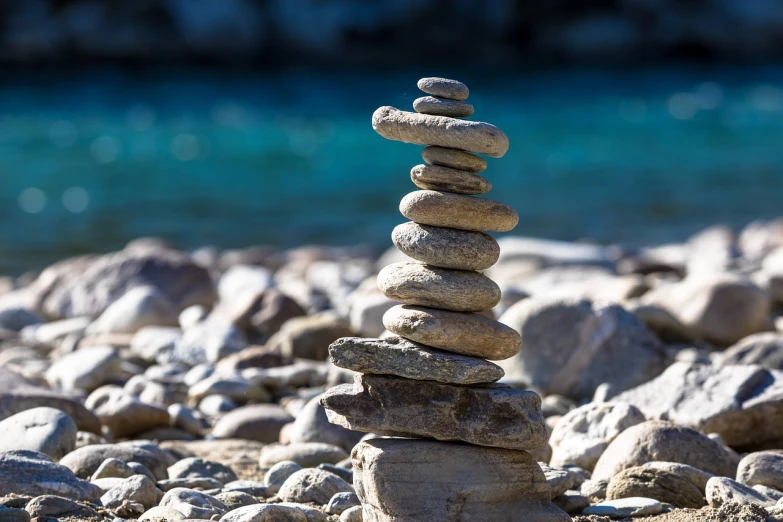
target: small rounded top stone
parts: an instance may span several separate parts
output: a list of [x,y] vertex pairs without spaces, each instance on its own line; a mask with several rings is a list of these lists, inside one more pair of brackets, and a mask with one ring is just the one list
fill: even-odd
[[461,82],[454,80],[436,77],[421,78],[417,83],[418,88],[424,92],[431,95],[454,100],[462,101],[468,98],[469,94],[469,90],[467,86]]

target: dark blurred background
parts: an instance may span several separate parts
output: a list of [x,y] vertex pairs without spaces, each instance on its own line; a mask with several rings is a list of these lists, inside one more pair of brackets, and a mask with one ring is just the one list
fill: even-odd
[[418,147],[386,141],[372,131],[369,117],[380,104],[410,110],[420,76],[448,76],[469,84],[475,119],[495,123],[509,135],[512,150],[501,160],[491,160],[487,175],[495,187],[490,196],[516,207],[522,219],[514,234],[574,240],[584,238],[633,246],[679,240],[714,222],[736,226],[780,215],[783,199],[783,2],[776,0],[561,0],[530,2],[507,0],[391,0],[380,2],[337,0],[0,0],[0,273],[18,274],[76,253],[112,251],[137,236],[160,235],[180,247],[269,245],[287,247],[310,243],[341,245],[364,244],[379,251],[390,244],[390,228],[404,219],[396,212],[399,198],[413,188],[407,173],[420,159]]

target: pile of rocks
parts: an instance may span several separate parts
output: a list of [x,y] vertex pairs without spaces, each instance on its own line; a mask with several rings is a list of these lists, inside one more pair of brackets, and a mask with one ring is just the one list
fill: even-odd
[[354,383],[334,387],[320,398],[330,421],[348,428],[384,436],[428,438],[382,438],[363,441],[352,452],[356,490],[363,504],[365,521],[537,520],[541,522],[567,520],[568,516],[550,502],[550,490],[544,474],[528,451],[545,447],[547,434],[538,394],[495,383],[505,373],[489,360],[507,359],[519,352],[520,334],[492,318],[490,309],[500,302],[500,288],[482,273],[498,260],[499,244],[483,231],[506,232],[517,226],[517,212],[502,204],[473,196],[490,191],[491,183],[477,173],[486,169],[486,162],[471,151],[501,158],[508,149],[508,138],[491,124],[455,119],[473,114],[473,106],[465,102],[469,89],[458,81],[427,77],[418,82],[419,88],[430,95],[414,101],[415,114],[384,106],[373,114],[373,128],[386,138],[427,146],[421,154],[427,163],[413,167],[410,179],[421,189],[402,198],[400,212],[411,221],[395,228],[392,235],[395,246],[414,260],[392,264],[379,271],[378,286],[387,298],[403,304],[387,310],[382,321],[391,334],[381,339],[342,338],[329,347],[332,363],[360,373]]

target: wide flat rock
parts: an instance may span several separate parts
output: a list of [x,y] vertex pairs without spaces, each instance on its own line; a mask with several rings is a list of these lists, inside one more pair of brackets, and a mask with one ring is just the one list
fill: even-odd
[[426,96],[415,99],[413,103],[414,110],[418,113],[457,118],[461,118],[471,116],[474,111],[474,106],[466,102],[435,96]]
[[398,337],[393,336],[381,339],[349,337],[339,339],[329,346],[330,360],[337,366],[366,374],[379,374],[392,375],[417,380],[428,380],[456,384],[467,384],[488,383],[496,381],[505,375],[500,367],[482,359],[459,355],[436,349]]
[[388,265],[379,272],[377,279],[378,287],[385,296],[391,300],[407,304],[425,306],[463,312],[477,312],[492,308],[500,301],[501,293],[500,288],[490,279],[479,272],[438,268],[416,262],[404,262]]
[[614,399],[634,404],[649,418],[670,420],[684,426],[691,427],[704,433],[718,433],[730,447],[740,450],[779,448],[783,442],[783,372],[764,368],[756,365],[736,366],[717,366],[686,362],[676,362],[670,366],[658,377],[646,383],[624,392]]
[[482,231],[507,232],[513,229],[518,223],[518,214],[511,208],[501,203],[472,196],[432,190],[420,190],[407,194],[400,202],[399,209],[402,215],[415,222],[421,224],[465,230]]
[[463,270],[484,270],[492,266],[497,261],[500,254],[500,248],[496,240],[483,232],[462,230],[418,224],[413,222],[406,222],[395,227],[392,233],[392,241],[399,250],[416,260],[436,267]]
[[320,399],[330,421],[354,430],[392,436],[427,437],[445,441],[458,440],[477,445],[523,450],[541,449],[546,444],[547,432],[541,408],[541,399],[536,393],[512,388],[499,384],[469,387],[426,381],[417,381],[388,376],[372,375],[357,375],[353,384],[339,385],[328,390]]
[[389,309],[383,316],[383,324],[390,331],[404,338],[429,346],[465,355],[495,360],[501,360],[514,356],[519,352],[520,336],[514,329],[481,314],[449,311],[419,306],[401,305]]
[[474,195],[483,194],[489,192],[492,187],[491,183],[483,177],[474,173],[446,167],[422,164],[413,167],[410,174],[412,182],[420,188],[461,194]]
[[433,145],[464,150],[499,158],[507,152],[509,145],[508,137],[498,128],[488,123],[462,120],[454,118],[402,111],[390,106],[377,108],[372,117],[373,128],[383,137],[393,140],[423,145]]
[[363,505],[363,522],[448,522],[461,521],[482,522],[570,522],[570,517],[549,502],[550,491],[543,473],[528,452],[433,441],[394,439],[373,439],[357,444],[352,453],[355,489]]
[[473,154],[457,149],[447,148],[436,146],[428,146],[422,150],[422,157],[426,163],[433,165],[437,165],[475,173],[484,171],[487,167],[486,161],[482,158]]

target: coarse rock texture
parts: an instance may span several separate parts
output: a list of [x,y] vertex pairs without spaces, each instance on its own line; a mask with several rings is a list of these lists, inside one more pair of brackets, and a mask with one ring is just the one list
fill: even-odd
[[514,389],[498,384],[479,387],[466,387],[426,381],[416,381],[381,375],[357,375],[353,384],[340,385],[327,391],[321,399],[330,421],[352,429],[381,435],[427,437],[443,440],[461,440],[472,444],[512,449],[533,450],[545,447],[547,432],[540,406],[540,397],[532,392]]
[[626,429],[612,441],[599,459],[593,471],[592,480],[608,480],[624,469],[643,465],[648,462],[655,461],[675,462],[689,465],[701,470],[721,476],[735,476],[737,464],[721,445],[695,430],[664,421],[647,421]]
[[483,177],[477,174],[441,166],[425,165],[416,165],[410,172],[411,180],[418,188],[468,195],[475,195],[484,194],[490,191],[492,187],[491,183]]
[[427,77],[418,80],[417,87],[424,92],[431,95],[452,100],[463,101],[469,97],[469,88],[463,83],[455,80],[437,77]]
[[188,257],[176,251],[165,249],[128,248],[122,251],[98,256],[83,256],[68,259],[55,264],[44,270],[30,288],[37,309],[52,318],[62,318],[83,316],[98,317],[112,304],[133,288],[141,286],[153,286],[179,309],[195,304],[211,305],[215,300],[216,294],[208,271],[192,262]]
[[658,461],[644,463],[643,467],[649,467],[665,471],[679,476],[687,480],[696,487],[704,494],[708,480],[715,475],[701,470],[689,465],[679,463]]
[[426,163],[475,173],[482,172],[487,169],[487,164],[485,160],[480,157],[462,150],[435,146],[428,146],[423,149],[422,153],[422,157]]
[[227,413],[219,418],[212,429],[212,435],[218,438],[231,439],[236,438],[259,441],[265,443],[278,442],[280,431],[285,425],[295,420],[279,406],[275,404],[255,404],[241,407]]
[[758,366],[717,366],[688,362],[676,362],[657,378],[619,395],[616,399],[634,404],[649,418],[666,419],[698,430],[704,433],[718,433],[728,445],[734,448],[750,448],[761,447],[771,444],[773,448],[783,440],[783,372],[771,370]]
[[378,275],[378,287],[389,299],[407,304],[424,306],[464,312],[477,312],[492,308],[500,301],[501,291],[493,281],[482,274],[474,271],[454,270],[434,267],[415,262],[404,262],[390,265],[381,270]]
[[307,517],[304,512],[296,507],[277,504],[261,504],[242,507],[229,512],[220,518],[220,522],[309,522]]
[[508,232],[518,225],[519,217],[515,210],[501,203],[477,197],[431,190],[419,190],[408,194],[401,199],[399,209],[402,215],[411,220],[420,224],[474,231]]
[[178,511],[172,508],[157,506],[155,506],[146,511],[142,516],[138,518],[139,522],[151,522],[155,521],[162,522],[172,522],[185,519],[185,515]]
[[456,100],[434,96],[426,96],[415,99],[413,103],[413,107],[416,112],[423,114],[460,118],[471,116],[474,112],[474,108],[471,104]]
[[54,460],[58,460],[74,449],[76,443],[77,427],[73,419],[65,413],[57,409],[45,407],[39,407],[24,411],[0,421],[0,452],[12,450],[30,450],[46,454]]
[[263,469],[268,469],[279,462],[288,461],[292,461],[303,467],[314,467],[322,463],[328,463],[337,464],[350,456],[345,450],[338,446],[332,444],[313,442],[306,443],[294,443],[286,445],[280,444],[272,444],[265,446],[261,449],[259,460],[259,466]]
[[456,384],[473,384],[495,382],[504,376],[501,367],[484,360],[455,354],[436,349],[395,336],[380,339],[344,338],[335,341],[330,347],[330,360],[337,366],[365,374],[394,375],[408,379],[427,380]]
[[[152,450],[151,445],[140,446],[132,444],[121,443],[119,444],[97,444],[85,446],[72,451],[60,460],[60,464],[69,468],[78,477],[86,479],[91,477],[106,459],[113,458],[125,462],[137,462],[148,468],[158,480],[169,478],[166,469],[170,464],[168,460],[162,459],[159,453]],[[172,456],[168,455],[169,459],[173,460]]]
[[361,506],[361,502],[358,497],[354,492],[341,492],[335,494],[329,501],[325,509],[328,514],[339,515],[348,509],[357,506]]
[[599,384],[608,383],[610,396],[641,384],[658,375],[666,368],[668,357],[665,346],[642,322],[619,305],[606,305],[580,300],[540,297],[531,297],[514,304],[500,317],[500,321],[520,333],[522,342],[519,354],[501,363],[508,377],[520,380],[546,395],[557,394],[579,399],[591,398]]
[[354,448],[352,456],[356,492],[363,504],[364,522],[391,522],[396,520],[438,522],[452,522],[456,520],[507,522],[526,520],[540,522],[571,522],[569,517],[549,502],[550,490],[543,473],[531,456],[526,452],[426,440],[372,439],[361,443]]
[[324,505],[337,493],[353,491],[353,486],[334,474],[320,469],[309,468],[300,470],[292,474],[282,485],[277,496],[287,502],[312,503]]
[[101,491],[97,486],[76,477],[70,469],[53,461],[45,454],[27,450],[13,450],[0,453],[0,490],[4,495],[15,494],[24,496],[57,495],[79,501],[95,501],[101,496]]
[[469,121],[442,116],[435,116],[404,111],[388,106],[377,108],[372,117],[372,125],[374,130],[387,139],[422,145],[435,145],[443,147],[460,149],[499,158],[507,152],[509,145],[508,137],[500,129],[488,123]]
[[610,478],[606,493],[606,499],[613,500],[632,497],[640,497],[651,498],[661,502],[670,504],[677,508],[700,508],[707,504],[702,491],[686,479],[674,473],[651,467],[640,466],[626,469]]
[[210,520],[214,515],[223,516],[227,511],[227,507],[220,501],[214,497],[208,494],[194,490],[185,488],[175,488],[165,493],[158,505],[164,507],[169,507],[182,513],[188,519],[203,519]]
[[302,469],[300,465],[292,461],[282,461],[271,466],[264,476],[264,484],[269,488],[276,493],[285,481],[296,472]]
[[754,486],[759,485],[768,487],[779,491],[783,491],[783,453],[770,451],[762,451],[746,455],[739,463],[736,477],[737,481],[741,482],[749,486]]
[[660,286],[642,297],[645,304],[656,304],[671,312],[678,320],[697,336],[720,345],[730,345],[749,335],[766,330],[770,305],[768,296],[764,291],[747,279],[733,274],[714,274],[700,277],[691,276],[679,282]]
[[101,429],[100,420],[81,403],[78,399],[54,392],[36,383],[9,369],[0,366],[0,419],[4,419],[18,413],[37,407],[51,407],[67,413],[76,423],[77,427],[81,430],[94,433],[100,433]]
[[465,355],[496,360],[506,359],[518,354],[520,343],[519,334],[511,328],[482,314],[455,312],[419,306],[404,305],[392,307],[384,314],[383,323],[389,331],[407,339],[429,346]]
[[219,462],[211,461],[197,457],[188,457],[180,460],[167,469],[169,479],[203,477],[213,478],[224,484],[237,480],[237,477],[231,468]]
[[609,403],[589,403],[568,412],[559,419],[552,430],[549,440],[552,450],[551,465],[556,466],[575,465],[587,470],[592,470],[600,457],[611,442],[626,429],[645,421],[643,414],[635,407],[630,404],[619,402]]
[[775,370],[783,370],[783,333],[777,332],[764,332],[745,337],[721,353],[718,360],[722,365],[756,365]]
[[496,263],[500,253],[500,248],[496,240],[483,232],[469,231],[418,224],[413,222],[409,222],[398,225],[392,232],[392,241],[399,250],[416,260],[436,267],[463,270],[485,270]]
[[120,507],[125,501],[136,502],[142,505],[145,510],[157,505],[159,491],[156,487],[154,482],[144,475],[135,475],[125,479],[102,495],[100,500],[102,505],[110,509],[114,509]]
[[762,493],[746,485],[726,477],[719,477],[715,476],[709,480],[706,487],[706,497],[708,504],[712,507],[718,507],[728,502],[737,502],[745,504],[753,504],[764,507],[776,505],[777,500]]

